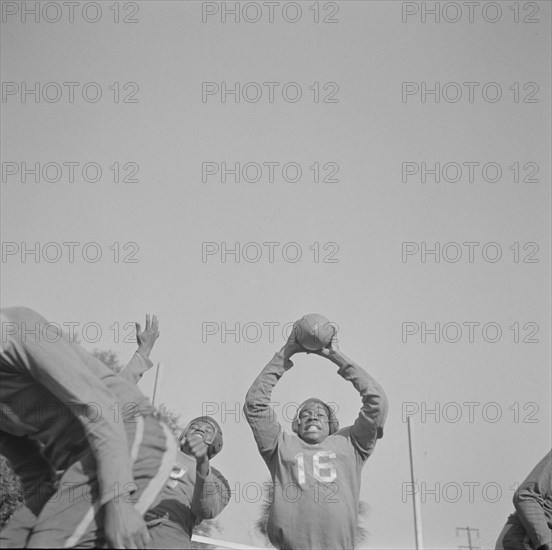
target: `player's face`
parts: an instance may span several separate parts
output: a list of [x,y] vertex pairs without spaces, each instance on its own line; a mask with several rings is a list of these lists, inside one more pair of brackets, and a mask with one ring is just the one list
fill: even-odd
[[216,429],[210,422],[203,420],[198,419],[191,422],[188,428],[184,434],[186,438],[196,435],[200,436],[206,444],[212,443],[215,437],[216,433]]
[[329,434],[329,418],[328,413],[325,407],[318,403],[313,402],[306,405],[299,414],[298,435],[301,439],[308,443],[313,444],[323,441]]

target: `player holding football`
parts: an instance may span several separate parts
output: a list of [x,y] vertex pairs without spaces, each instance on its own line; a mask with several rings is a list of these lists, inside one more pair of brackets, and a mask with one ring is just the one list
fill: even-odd
[[283,374],[293,366],[291,358],[294,354],[307,351],[297,342],[297,325],[295,325],[286,344],[272,359],[253,383],[246,396],[244,412],[253,432],[260,453],[269,468],[274,485],[274,495],[268,522],[268,533],[271,544],[281,549],[350,549],[354,547],[362,468],[374,449],[377,439],[382,438],[388,407],[387,399],[381,386],[365,371],[341,352],[334,337],[327,348],[313,352],[329,360],[338,366],[338,374],[352,383],[361,396],[362,406],[358,417],[352,426],[341,429],[331,408],[318,399],[308,399],[299,408],[292,425],[294,434],[285,433],[270,407],[272,390]]
[[496,545],[496,550],[552,550],[552,449],[545,456],[535,467],[515,492],[513,500],[516,511],[509,518],[500,535]]
[[[27,542],[26,547],[44,547],[99,546],[105,543],[112,547],[141,548],[150,541],[150,536],[142,516],[162,488],[169,475],[176,451],[176,443],[167,428],[153,417],[153,408],[139,390],[80,347],[60,335],[51,324],[31,309],[18,307],[2,310],[2,349],[0,355],[0,409],[1,451],[16,467],[16,473],[23,474],[28,506],[39,514]],[[48,500],[44,506],[41,490],[57,471],[63,471],[55,497]]]
[[[179,437],[180,447],[171,474],[165,486],[145,515],[151,539],[146,548],[191,548],[191,538],[194,527],[200,524],[203,519],[213,519],[222,512],[230,498],[230,489],[227,481],[222,474],[210,465],[210,460],[221,451],[223,444],[222,429],[212,417],[202,416],[191,421]],[[120,374],[137,385],[143,372],[137,363],[130,363]]]

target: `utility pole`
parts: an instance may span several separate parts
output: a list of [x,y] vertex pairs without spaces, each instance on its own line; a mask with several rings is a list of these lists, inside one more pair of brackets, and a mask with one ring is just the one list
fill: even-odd
[[461,545],[457,548],[462,549],[467,549],[472,550],[479,549],[482,547],[476,546],[472,546],[471,533],[472,531],[477,533],[477,537],[479,537],[479,531],[480,530],[471,528],[468,526],[469,527],[461,528],[456,527],[456,536],[458,536],[458,531],[462,531],[463,530],[467,531],[468,541],[468,546],[464,545]]
[[411,485],[413,497],[413,506],[414,520],[415,534],[416,550],[423,550],[422,527],[420,499],[420,493],[416,487],[416,480],[413,456],[413,433],[411,425],[411,417],[407,416],[407,426],[410,464],[411,478]]

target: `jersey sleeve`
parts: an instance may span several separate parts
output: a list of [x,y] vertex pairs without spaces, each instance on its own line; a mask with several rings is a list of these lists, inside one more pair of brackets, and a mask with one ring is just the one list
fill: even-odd
[[281,377],[293,364],[291,360],[285,361],[282,353],[276,353],[272,359],[255,380],[246,395],[244,407],[244,414],[252,430],[260,453],[267,462],[277,447],[278,438],[282,429],[274,411],[271,407],[271,395],[274,387]]
[[213,519],[221,513],[228,503],[230,499],[230,488],[228,482],[220,472],[211,467],[208,475],[204,477],[196,473],[196,479],[191,507],[193,515],[200,521],[204,519]]
[[2,358],[17,369],[21,369],[60,400],[75,416],[82,424],[97,465],[97,472],[102,504],[116,497],[129,494],[129,488],[134,486],[124,424],[113,420],[111,409],[118,404],[116,397],[91,370],[87,365],[98,360],[78,346],[57,335],[48,335],[49,328],[47,322],[35,312],[29,309],[25,319],[31,327],[35,323],[41,330],[42,337],[37,340],[30,338],[9,337],[2,351]]
[[40,445],[27,437],[20,437],[0,431],[0,452],[7,460],[10,467],[19,478],[21,482],[25,504],[37,516],[43,506],[55,491],[55,481],[56,473],[40,453]]
[[132,357],[129,362],[119,373],[127,381],[136,385],[140,380],[144,373],[148,371],[153,365],[152,361],[148,358],[144,357],[138,350]]
[[[513,500],[516,511],[534,547],[539,548],[543,545],[552,542],[552,521],[550,514],[552,507],[552,450],[541,460],[519,487],[514,496]],[[548,508],[548,516],[544,512]]]
[[383,437],[383,430],[388,410],[388,401],[384,391],[380,384],[361,367],[352,361],[339,369],[338,373],[346,380],[350,381],[360,394],[362,401],[362,406],[358,416],[351,429],[351,437],[357,451],[363,460],[367,459],[373,451],[377,439]]

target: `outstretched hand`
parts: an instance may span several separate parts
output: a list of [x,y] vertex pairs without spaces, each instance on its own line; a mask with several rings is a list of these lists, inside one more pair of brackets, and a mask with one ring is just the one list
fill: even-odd
[[297,337],[297,330],[298,320],[293,326],[287,341],[281,351],[284,355],[287,360],[292,356],[297,353],[307,353],[308,351],[299,344]]
[[136,327],[136,337],[138,344],[138,348],[141,353],[147,357],[149,357],[156,341],[160,334],[157,316],[155,314],[150,320],[150,315],[146,313],[146,324],[144,329],[142,332],[140,323],[135,323]]
[[329,359],[335,358],[340,352],[338,344],[337,336],[335,333],[329,344],[325,347],[319,350],[309,352],[318,355],[325,357]]
[[314,351],[309,352],[326,358],[337,364],[340,364],[340,359],[343,355],[337,343],[337,335],[334,335],[330,343],[324,348]]

